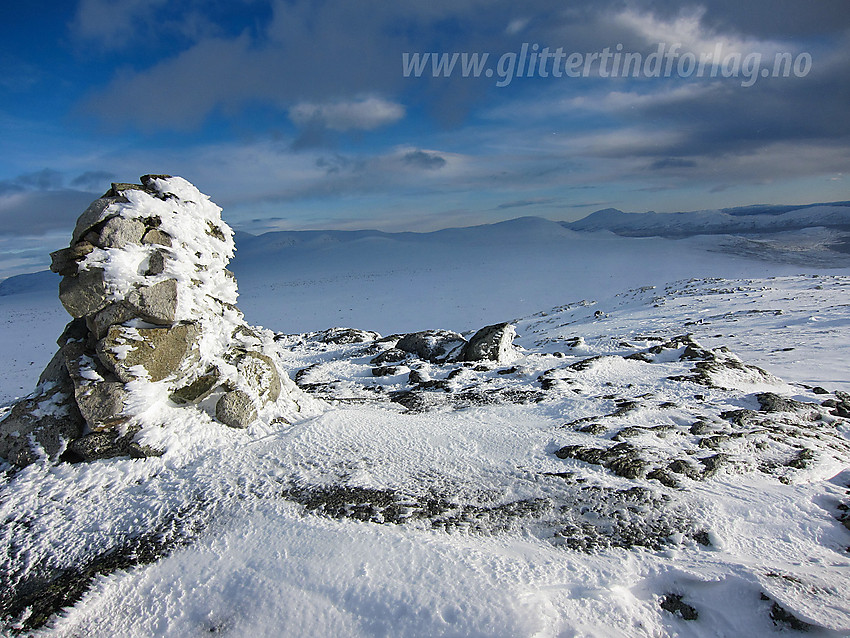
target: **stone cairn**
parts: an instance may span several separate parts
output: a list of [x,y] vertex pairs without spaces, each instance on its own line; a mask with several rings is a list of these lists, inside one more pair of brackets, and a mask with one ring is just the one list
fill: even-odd
[[199,409],[230,428],[245,428],[260,418],[267,423],[299,409],[291,397],[299,392],[286,375],[281,375],[267,347],[273,340],[271,332],[249,327],[235,304],[238,291],[234,275],[225,268],[235,252],[231,229],[220,218],[221,209],[183,178],[160,175],[144,175],[140,185],[116,183],[78,218],[69,247],[52,253],[51,270],[63,276],[58,290],[61,303],[73,318],[57,341],[59,349],[42,374],[35,392],[15,405],[0,425],[0,456],[19,468],[42,458],[81,461],[118,456],[145,457],[163,452],[135,441],[142,427],[175,418],[174,410]]

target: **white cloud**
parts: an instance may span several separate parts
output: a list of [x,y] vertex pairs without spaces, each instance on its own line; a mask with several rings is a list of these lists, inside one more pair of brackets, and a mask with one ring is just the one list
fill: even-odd
[[404,117],[405,111],[402,105],[375,97],[370,97],[355,101],[344,101],[320,104],[307,102],[303,102],[295,105],[289,109],[289,117],[298,126],[317,125],[336,131],[357,130],[372,130],[382,126],[394,123]]
[[636,34],[648,44],[666,43],[670,46],[677,44],[681,45],[683,51],[689,51],[699,55],[712,53],[718,44],[722,42],[724,53],[737,52],[745,55],[751,52],[758,52],[764,54],[772,54],[782,49],[782,45],[776,42],[743,37],[737,34],[720,33],[703,25],[702,19],[706,12],[705,7],[695,7],[683,10],[673,19],[662,19],[652,13],[639,11],[634,8],[629,8],[614,14],[613,21],[616,25]]
[[527,18],[516,18],[518,19],[511,20],[508,25],[505,32],[510,35],[516,34],[522,31],[527,25],[529,21]]

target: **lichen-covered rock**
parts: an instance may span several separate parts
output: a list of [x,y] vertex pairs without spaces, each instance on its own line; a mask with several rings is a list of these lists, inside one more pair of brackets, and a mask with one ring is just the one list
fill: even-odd
[[507,362],[515,358],[515,350],[512,343],[516,333],[514,326],[508,323],[501,323],[485,327],[477,331],[469,341],[464,346],[460,358],[464,361],[476,361],[489,360],[501,363]]
[[105,337],[98,342],[97,351],[101,361],[124,382],[146,377],[152,382],[156,382],[178,373],[186,360],[197,355],[194,345],[200,333],[198,324],[185,323],[163,328],[130,328],[123,326],[111,326]]
[[102,248],[122,248],[129,244],[137,244],[141,242],[142,238],[146,231],[145,224],[136,219],[117,216],[109,219],[104,225],[99,234],[99,239],[98,246]]
[[107,295],[102,268],[93,268],[81,271],[74,275],[66,275],[59,284],[59,297],[62,304],[72,317],[77,318],[84,317],[97,312],[107,304]]
[[245,428],[251,423],[257,419],[257,410],[252,398],[246,393],[240,390],[234,390],[224,394],[216,404],[216,409],[215,413],[216,419],[230,427],[237,428]]
[[80,412],[91,430],[98,431],[110,428],[126,421],[126,417],[123,416],[124,403],[127,393],[123,383],[116,381],[101,381],[75,387],[75,398]]
[[178,295],[177,284],[175,280],[169,279],[147,287],[133,290],[126,299],[135,311],[136,316],[146,321],[159,325],[168,325],[174,322],[176,316]]

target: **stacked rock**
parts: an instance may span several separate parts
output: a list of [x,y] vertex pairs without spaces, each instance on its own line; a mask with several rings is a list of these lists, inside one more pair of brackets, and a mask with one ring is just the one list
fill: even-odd
[[161,394],[169,406],[196,406],[229,427],[244,428],[277,404],[282,410],[292,405],[289,397],[281,397],[283,391],[298,392],[263,349],[272,338],[248,326],[235,304],[237,293],[236,279],[226,267],[235,252],[231,230],[220,218],[221,209],[183,178],[160,175],[144,175],[140,184],[115,184],[79,217],[69,247],[53,253],[51,270],[63,276],[59,289],[60,301],[73,318],[57,342],[60,348],[43,373],[35,394],[15,405],[0,426],[0,456],[21,467],[45,455],[70,460],[87,460],[119,455],[146,456],[160,452],[138,444],[132,439],[146,421],[141,416]]

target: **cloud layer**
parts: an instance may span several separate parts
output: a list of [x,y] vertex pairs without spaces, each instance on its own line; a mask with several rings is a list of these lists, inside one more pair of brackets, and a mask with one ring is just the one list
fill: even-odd
[[[81,0],[64,14],[11,16],[0,55],[22,80],[0,86],[0,124],[5,132],[0,160],[0,234],[35,234],[66,227],[87,203],[113,180],[130,180],[150,171],[184,175],[224,206],[230,221],[241,228],[337,226],[430,229],[443,225],[493,221],[521,213],[570,220],[609,205],[628,210],[682,210],[764,202],[846,199],[850,158],[850,14],[844,0],[803,5],[785,0],[674,2],[670,0],[533,1],[477,0],[418,3],[282,0],[165,3],[160,0]],[[762,78],[745,88],[739,78],[518,78],[502,89],[490,77],[403,77],[402,53],[478,52],[498,56],[519,50],[523,43],[585,54],[618,47],[647,56],[660,43],[707,56],[720,42],[726,51],[761,54],[766,61],[779,51],[811,54],[813,68],[803,77]]]

